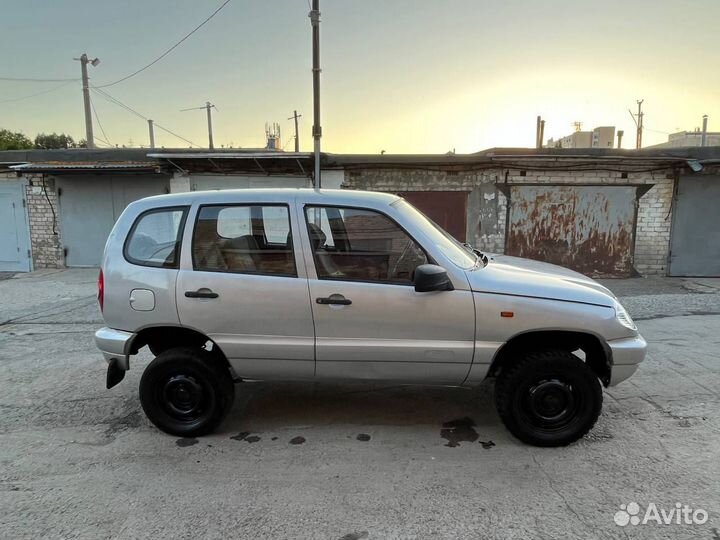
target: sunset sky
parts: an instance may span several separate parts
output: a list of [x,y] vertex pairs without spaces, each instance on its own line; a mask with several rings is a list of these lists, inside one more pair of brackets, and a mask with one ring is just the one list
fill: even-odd
[[[667,133],[699,127],[703,113],[710,116],[710,131],[720,131],[720,49],[717,42],[720,1],[607,0],[601,1],[511,0],[321,0],[323,151],[351,153],[417,153],[472,152],[495,146],[533,147],[536,114],[546,119],[546,138],[570,134],[573,121],[582,121],[585,129],[611,124],[625,130],[624,148],[634,147],[634,125],[627,110],[644,97],[646,145],[667,141]],[[104,90],[134,109],[200,145],[207,146],[205,111],[179,112],[209,100],[216,104],[215,146],[263,147],[265,122],[280,122],[286,149],[292,149],[292,110],[301,113],[301,150],[312,148],[311,31],[307,0],[233,0],[217,16],[163,60],[138,76]],[[98,67],[89,67],[93,85],[109,83],[149,63],[219,7],[221,0],[94,0],[2,0],[0,77],[79,78],[80,65],[72,59],[85,52],[102,60]],[[80,83],[74,82],[35,98],[8,101],[57,87],[60,83],[0,82],[0,128],[22,131],[33,139],[37,132],[67,132],[79,139],[85,136]],[[111,144],[148,145],[147,124],[93,93],[96,110]],[[186,148],[186,143],[157,131],[157,145]]]

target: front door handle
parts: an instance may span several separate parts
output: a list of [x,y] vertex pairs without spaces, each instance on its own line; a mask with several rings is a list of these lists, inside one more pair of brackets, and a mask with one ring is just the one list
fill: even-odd
[[352,301],[346,298],[340,294],[332,294],[328,297],[320,297],[316,298],[316,303],[324,305],[351,305]]
[[207,288],[202,288],[195,291],[185,291],[185,297],[192,298],[218,298],[220,295]]

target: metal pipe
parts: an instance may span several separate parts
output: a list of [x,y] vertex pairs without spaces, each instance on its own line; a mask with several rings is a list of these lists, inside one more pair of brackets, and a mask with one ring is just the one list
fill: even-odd
[[312,51],[313,65],[312,69],[313,75],[313,109],[314,121],[312,130],[312,134],[314,139],[314,178],[315,188],[320,190],[321,186],[320,159],[322,130],[320,119],[320,35],[320,21],[319,0],[312,0],[312,9],[309,14],[312,27]]
[[154,127],[152,119],[148,119],[147,122],[148,122],[149,134],[150,144],[150,148],[153,149],[155,148]]

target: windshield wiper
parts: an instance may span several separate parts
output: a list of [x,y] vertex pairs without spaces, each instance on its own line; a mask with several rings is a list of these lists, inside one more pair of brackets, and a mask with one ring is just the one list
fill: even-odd
[[481,251],[477,249],[468,243],[467,242],[462,244],[465,248],[477,256],[479,260],[481,260],[486,266],[488,262],[488,257]]

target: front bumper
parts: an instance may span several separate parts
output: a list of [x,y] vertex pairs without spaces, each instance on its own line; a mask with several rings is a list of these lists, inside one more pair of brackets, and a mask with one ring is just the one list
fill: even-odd
[[104,327],[95,332],[95,341],[96,345],[108,362],[114,364],[119,369],[126,371],[129,369],[129,352],[131,343],[136,334]]
[[639,364],[644,360],[647,349],[647,343],[641,335],[637,334],[636,336],[609,341],[608,345],[611,349],[613,361],[610,386],[616,385],[630,377],[637,369]]

